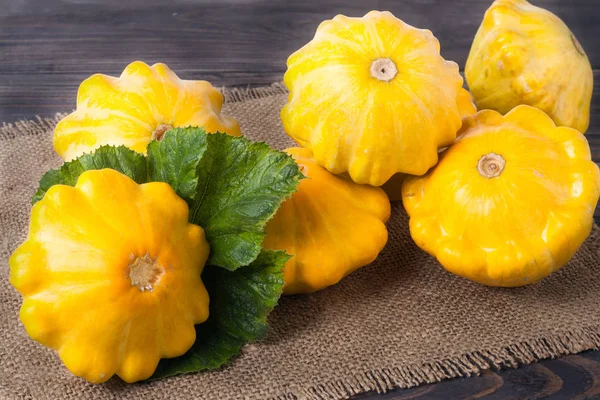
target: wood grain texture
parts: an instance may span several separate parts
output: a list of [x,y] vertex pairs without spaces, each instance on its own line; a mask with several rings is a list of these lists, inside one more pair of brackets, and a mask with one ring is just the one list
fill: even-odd
[[478,377],[449,380],[436,384],[422,386],[410,389],[398,390],[384,394],[376,395],[370,393],[353,397],[353,399],[393,400],[424,399],[440,400],[455,399],[467,400],[482,399],[490,400],[523,399],[551,399],[555,400],[572,399],[600,399],[600,352],[586,352],[578,355],[572,355],[553,360],[545,360],[538,363],[516,369],[497,372],[487,370]]
[[[389,10],[413,26],[431,29],[440,41],[443,55],[464,67],[472,39],[491,0],[376,0],[306,0],[302,1],[230,0],[128,0],[2,0],[0,6],[0,121],[9,122],[68,111],[74,109],[77,87],[83,79],[96,72],[118,75],[129,62],[139,59],[150,63],[165,62],[185,79],[205,79],[217,86],[259,86],[282,80],[287,56],[311,39],[319,23],[339,13],[358,17],[372,9]],[[356,399],[447,399],[600,398],[600,352],[588,352],[506,371],[487,371],[480,376],[467,379],[457,379],[411,389],[399,390],[382,395],[372,394],[360,395]],[[557,13],[570,27],[587,52],[595,71],[595,82],[600,82],[600,4],[597,0],[532,0],[536,4]],[[600,84],[594,90],[591,125],[587,135],[595,161],[600,162]]]
[[[350,0],[264,1],[256,0],[182,0],[170,2],[155,0],[62,0],[3,0],[0,14],[0,122],[30,118],[33,114],[48,115],[74,108],[77,85],[84,79],[95,72],[118,75],[129,62],[138,59],[150,63],[165,62],[185,79],[207,79],[217,86],[262,85],[281,80],[288,55],[311,39],[319,23],[339,13],[360,17],[372,8],[390,11],[412,25],[431,29],[441,42],[442,54],[464,67],[472,39],[490,2],[483,0],[384,0],[372,1]],[[595,23],[598,12],[598,0],[538,0],[537,3],[559,14],[571,28],[589,55],[593,66],[600,68],[600,24]]]

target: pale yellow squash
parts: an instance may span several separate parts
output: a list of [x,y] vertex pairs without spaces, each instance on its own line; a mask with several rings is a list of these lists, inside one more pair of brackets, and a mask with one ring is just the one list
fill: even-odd
[[234,118],[222,114],[223,95],[207,81],[182,80],[164,64],[159,63],[149,66],[139,60],[127,66],[119,78],[100,74],[95,74],[81,83],[77,97],[77,109],[59,122],[54,130],[54,146],[57,153],[64,159],[69,161],[85,153],[89,153],[103,145],[124,145],[140,153],[145,153],[147,145],[152,139],[159,139],[169,129],[176,127],[198,126],[203,127],[210,133],[219,131],[235,136],[241,135],[238,123]]
[[588,128],[590,107],[593,85],[593,72],[589,61],[582,47],[573,34],[560,18],[546,10],[532,5],[524,0],[496,0],[486,12],[482,23],[476,35],[466,64],[465,73],[469,87],[479,109],[491,109],[505,113],[520,104],[526,104],[539,108],[547,113],[557,125],[572,127],[584,133]]
[[438,161],[437,149],[452,143],[461,124],[460,112],[457,103],[463,81],[456,64],[441,58],[439,42],[430,31],[418,29],[406,24],[388,12],[373,11],[361,18],[349,18],[341,15],[320,24],[313,40],[289,57],[284,82],[290,92],[288,101],[281,113],[284,130],[301,146],[312,149],[317,163],[335,174],[347,173],[357,183],[380,186],[396,173],[423,174]]
[[41,200],[33,206],[28,238],[10,257],[10,282],[23,296],[20,318],[30,337],[44,345],[57,350],[65,366],[74,374],[94,383],[105,382],[115,373],[128,383],[146,379],[154,372],[160,358],[183,355],[192,345],[196,337],[194,325],[207,320],[209,311],[209,298],[200,276],[210,251],[203,229],[188,222],[188,206],[168,184],[156,182],[139,185],[124,175],[112,169],[85,171],[79,178],[75,187],[53,185]]
[[539,109],[523,105],[512,110],[504,117],[495,111],[485,110],[465,119],[457,142],[444,152],[438,164],[425,176],[408,178],[403,184],[403,203],[410,217],[410,232],[416,244],[437,258],[446,269],[456,274],[487,285],[498,286],[519,286],[537,281],[565,265],[589,234],[593,224],[593,216],[600,192],[600,171],[591,159],[589,146],[584,136],[573,128],[556,127],[553,121]]

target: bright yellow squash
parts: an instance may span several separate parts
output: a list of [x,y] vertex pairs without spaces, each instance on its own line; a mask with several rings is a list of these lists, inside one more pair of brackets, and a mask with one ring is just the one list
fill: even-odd
[[221,114],[223,95],[208,82],[182,80],[164,64],[155,64],[151,67],[139,60],[127,66],[119,78],[99,74],[95,74],[81,83],[77,97],[77,110],[58,122],[54,134],[54,146],[57,153],[64,159],[68,161],[104,145],[124,145],[140,153],[145,153],[147,144],[153,139],[159,139],[169,129],[176,127],[199,126],[211,133],[218,131],[235,136],[241,135],[237,121],[231,117]]
[[446,269],[456,274],[487,285],[498,286],[519,286],[537,281],[565,265],[589,234],[593,223],[593,216],[600,192],[600,173],[596,164],[591,161],[588,143],[581,133],[569,127],[557,127],[547,115],[533,107],[521,105],[504,116],[494,111],[485,110],[465,119],[457,143],[444,152],[438,165],[423,177],[411,177],[403,184],[403,202],[410,219],[410,232],[416,244],[437,258]]
[[292,197],[284,202],[266,228],[267,234],[263,246],[268,249],[281,249],[294,256],[286,263],[284,273],[284,294],[292,294],[313,292],[335,284],[355,270],[374,261],[378,254],[386,244],[388,236],[385,224],[390,215],[390,203],[382,189],[359,184],[332,174],[315,162],[309,149],[291,148],[286,150],[296,161],[307,178],[301,181]]
[[84,171],[75,187],[55,185],[33,206],[28,237],[10,258],[10,282],[24,296],[20,316],[29,336],[42,344],[57,350],[66,367],[74,374],[94,383],[102,383],[116,373],[127,383],[151,377],[160,358],[180,356],[195,342],[195,325],[207,320],[209,298],[200,276],[209,253],[209,247],[201,227],[188,223],[188,206],[168,184],[155,182],[139,185],[129,178],[112,169]]
[[452,143],[461,124],[457,101],[463,81],[456,64],[445,60],[440,55],[439,41],[427,30],[418,29],[406,24],[388,12],[373,11],[361,18],[349,18],[341,15],[320,24],[313,40],[288,58],[284,83],[290,91],[288,102],[282,110],[281,116],[285,132],[302,146],[313,150],[316,162],[335,174],[348,173],[355,182],[380,186],[397,172],[422,175],[439,160],[437,150]]
[[487,11],[475,38],[466,64],[465,73],[469,87],[479,109],[491,109],[505,113],[520,104],[526,104],[539,108],[547,113],[557,125],[572,127],[584,133],[588,129],[590,107],[593,85],[593,72],[589,61],[582,47],[568,27],[555,15],[548,11],[532,5],[524,0],[496,0]]

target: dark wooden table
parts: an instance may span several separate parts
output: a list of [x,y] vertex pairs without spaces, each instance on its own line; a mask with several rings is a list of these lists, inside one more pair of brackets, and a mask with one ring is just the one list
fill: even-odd
[[[371,9],[389,10],[409,24],[431,29],[441,42],[443,55],[464,67],[470,44],[490,0],[301,0],[297,1],[225,0],[103,0],[0,0],[0,122],[9,122],[73,110],[78,83],[95,72],[118,75],[129,62],[140,59],[148,63],[165,62],[185,79],[205,79],[218,86],[258,86],[281,80],[286,67],[285,62],[288,55],[311,39],[318,23],[339,13],[359,17]],[[406,390],[398,390],[384,395],[366,394],[356,398],[397,399],[431,398],[438,399],[467,398],[512,399],[529,398],[600,398],[600,352],[590,352],[542,362],[519,369],[485,373],[478,377],[451,380]],[[587,52],[594,69],[596,83],[600,79],[600,0],[532,0],[558,14],[572,30]],[[587,134],[595,160],[600,162],[600,89],[595,88],[590,130]]]

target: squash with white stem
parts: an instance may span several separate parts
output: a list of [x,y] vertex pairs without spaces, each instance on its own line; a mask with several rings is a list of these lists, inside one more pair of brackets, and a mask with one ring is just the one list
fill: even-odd
[[409,177],[403,184],[403,204],[410,218],[410,233],[416,244],[437,258],[446,269],[456,274],[487,285],[496,286],[518,286],[535,282],[565,265],[589,234],[593,224],[593,216],[600,193],[600,173],[598,167],[591,159],[589,146],[584,136],[573,128],[556,127],[552,120],[540,110],[526,105],[521,105],[503,116],[495,111],[485,110],[465,119],[457,142],[443,152],[439,163],[423,177]]
[[318,164],[336,174],[347,173],[357,183],[380,186],[398,172],[420,175],[436,164],[438,157],[437,149],[452,144],[461,125],[459,108],[457,104],[463,81],[456,64],[441,58],[439,42],[430,31],[418,29],[406,24],[388,12],[373,11],[361,18],[349,18],[341,15],[320,24],[313,40],[289,57],[284,82],[290,91],[289,98],[281,113],[284,129],[299,145],[311,149]]

